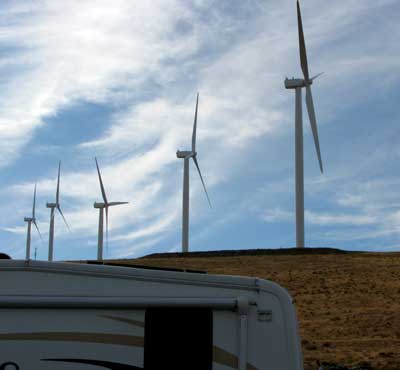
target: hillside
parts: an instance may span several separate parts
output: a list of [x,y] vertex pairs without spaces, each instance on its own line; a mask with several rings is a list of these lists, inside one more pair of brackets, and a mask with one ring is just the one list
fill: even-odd
[[329,249],[320,249],[299,251],[291,249],[270,251],[260,250],[239,252],[231,251],[182,254],[161,254],[148,256],[141,259],[112,261],[118,263],[200,270],[215,274],[224,274],[254,276],[274,281],[286,288],[295,299],[299,321],[306,370],[315,370],[317,358],[322,362],[341,364],[348,366],[359,365],[380,370],[400,369],[400,253],[358,253]]

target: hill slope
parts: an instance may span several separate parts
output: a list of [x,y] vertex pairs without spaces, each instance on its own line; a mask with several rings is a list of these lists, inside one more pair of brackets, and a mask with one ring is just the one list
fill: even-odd
[[306,370],[316,370],[316,360],[329,363],[341,363],[347,366],[363,364],[381,370],[400,369],[400,253],[347,253],[340,250],[308,250],[301,253],[292,250],[237,252],[190,253],[184,256],[180,254],[154,255],[138,259],[113,261],[118,263],[186,269],[203,270],[213,274],[222,274],[254,276],[274,281],[286,288],[295,299],[299,321]]

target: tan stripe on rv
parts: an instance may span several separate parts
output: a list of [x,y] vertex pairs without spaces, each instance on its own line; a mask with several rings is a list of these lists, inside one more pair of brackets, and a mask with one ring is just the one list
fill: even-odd
[[141,327],[144,328],[145,326],[144,322],[127,318],[120,317],[107,315],[98,315],[98,317],[106,318],[109,319],[125,323],[135,326]]
[[[0,341],[64,341],[81,342],[107,344],[140,347],[144,347],[144,338],[136,336],[115,334],[97,333],[67,332],[38,332],[34,333],[16,333],[0,334]],[[217,346],[213,346],[213,361],[220,364],[236,369],[238,366],[238,357],[231,353]],[[248,363],[247,366],[247,370],[258,370],[257,368]]]
[[[238,357],[229,352],[224,350],[220,347],[214,346],[213,349],[213,361],[220,364],[236,369],[238,368]],[[259,370],[250,364],[248,363],[247,363],[247,370]]]
[[70,332],[38,332],[34,333],[22,333],[0,334],[0,340],[3,341],[7,340],[9,341],[13,340],[22,341],[30,340],[41,341],[67,341],[86,342],[93,343],[110,344],[143,347],[144,345],[144,338],[142,337],[116,334],[94,333]]

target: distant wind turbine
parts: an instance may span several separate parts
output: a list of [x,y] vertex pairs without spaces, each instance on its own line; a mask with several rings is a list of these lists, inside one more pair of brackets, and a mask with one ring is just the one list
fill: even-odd
[[46,203],[47,208],[50,208],[51,212],[50,213],[49,241],[48,260],[49,261],[53,261],[53,256],[54,236],[54,229],[55,213],[55,209],[57,209],[64,221],[64,222],[70,232],[70,229],[61,209],[59,200],[60,190],[60,178],[61,160],[59,163],[58,170],[58,174],[56,194],[56,202],[54,203]]
[[[31,227],[32,223],[33,223],[37,230],[39,234],[40,238],[42,238],[40,231],[36,222],[35,212],[36,196],[36,185],[35,183],[34,192],[33,203],[32,212],[32,216],[30,217],[25,217],[24,220],[27,224],[27,230],[26,251],[26,260],[29,260],[30,258],[31,235]],[[35,249],[35,260],[36,258],[36,247]]]
[[103,236],[104,208],[106,213],[106,241],[108,244],[108,208],[112,206],[127,204],[130,202],[108,202],[101,175],[98,163],[95,157],[96,166],[102,195],[103,202],[95,202],[93,207],[99,209],[99,215],[98,238],[98,249],[97,260],[102,261],[103,259]]
[[320,150],[317,125],[314,106],[311,89],[311,85],[315,79],[322,74],[310,78],[309,74],[307,57],[299,1],[297,1],[298,32],[299,36],[300,62],[304,78],[299,78],[285,79],[285,85],[286,89],[295,89],[296,108],[295,109],[295,178],[296,200],[296,248],[304,248],[305,245],[304,240],[304,169],[303,146],[303,129],[302,106],[302,88],[306,88],[306,104],[312,132],[321,173],[323,173],[323,168]]
[[197,159],[196,144],[196,140],[197,118],[198,110],[199,94],[197,94],[195,113],[192,137],[192,147],[190,151],[180,151],[178,150],[176,154],[178,158],[184,159],[183,191],[183,200],[182,223],[182,252],[189,252],[189,162],[190,158],[192,158],[196,166],[204,189],[208,202],[211,208],[211,203],[207,191],[200,169]]

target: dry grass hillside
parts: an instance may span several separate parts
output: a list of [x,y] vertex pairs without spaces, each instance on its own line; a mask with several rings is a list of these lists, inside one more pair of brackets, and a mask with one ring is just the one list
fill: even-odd
[[341,253],[335,250],[317,250],[300,253],[290,250],[282,250],[271,253],[259,251],[243,253],[208,253],[195,253],[184,256],[178,254],[150,256],[134,260],[119,260],[120,263],[203,270],[213,274],[222,274],[254,276],[274,281],[286,288],[295,299],[299,321],[306,370],[316,370],[315,362],[318,358],[321,362],[341,364],[348,366],[360,365],[380,370],[400,369],[400,253]]

